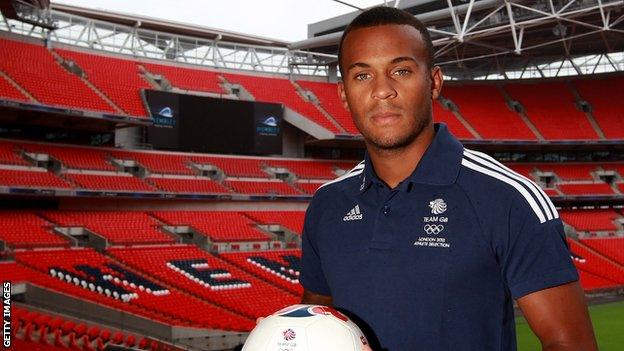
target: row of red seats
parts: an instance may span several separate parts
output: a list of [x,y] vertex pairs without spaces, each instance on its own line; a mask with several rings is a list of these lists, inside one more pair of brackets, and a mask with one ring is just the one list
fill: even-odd
[[103,351],[107,345],[116,345],[145,350],[158,350],[161,346],[157,341],[143,337],[139,340],[132,334],[127,335],[120,331],[113,332],[106,328],[101,328],[95,325],[90,325],[83,323],[77,323],[57,315],[29,310],[19,307],[13,307],[11,311],[12,323],[11,328],[14,335],[19,336],[16,350],[33,350],[40,348],[47,350],[62,350]]
[[560,210],[559,213],[563,221],[580,231],[592,232],[601,231],[609,231],[613,232],[618,229],[614,222],[616,219],[623,218],[619,213],[611,209],[577,209],[575,210]]
[[0,211],[0,239],[13,248],[32,248],[68,246],[70,242],[60,235],[52,232],[53,224],[31,212],[25,211]]
[[[64,69],[60,65],[43,45],[38,45],[5,39],[0,39],[0,69],[7,74],[18,84],[40,102],[47,105],[101,111],[114,114],[114,109],[91,89],[77,76]],[[15,97],[14,91],[9,97]]]

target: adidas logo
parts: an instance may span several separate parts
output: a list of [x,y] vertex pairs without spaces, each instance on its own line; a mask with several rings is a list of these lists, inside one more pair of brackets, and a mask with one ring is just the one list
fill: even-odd
[[363,218],[363,217],[360,211],[359,205],[357,205],[352,209],[343,217],[343,221],[360,220]]

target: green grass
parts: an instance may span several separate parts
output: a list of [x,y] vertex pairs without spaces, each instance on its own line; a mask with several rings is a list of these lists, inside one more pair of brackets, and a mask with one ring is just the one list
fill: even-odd
[[[600,351],[620,351],[624,349],[624,302],[618,302],[592,306],[590,308],[590,313]],[[516,323],[517,329],[518,351],[540,351],[541,347],[539,342],[524,319],[520,317]]]

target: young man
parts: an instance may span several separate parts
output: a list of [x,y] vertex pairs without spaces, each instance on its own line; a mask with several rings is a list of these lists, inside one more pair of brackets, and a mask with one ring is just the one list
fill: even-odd
[[307,211],[303,239],[301,282],[305,289],[303,302],[332,305],[353,316],[369,334],[374,350],[516,350],[513,299],[517,302],[545,350],[593,350],[597,348],[581,287],[566,244],[561,221],[554,206],[538,186],[484,154],[464,149],[442,124],[432,123],[432,101],[439,96],[442,86],[441,69],[433,65],[433,48],[426,28],[409,13],[389,7],[378,7],[363,12],[344,30],[339,56],[342,78],[338,92],[364,138],[367,151],[365,160],[343,176],[322,186],[316,193]]

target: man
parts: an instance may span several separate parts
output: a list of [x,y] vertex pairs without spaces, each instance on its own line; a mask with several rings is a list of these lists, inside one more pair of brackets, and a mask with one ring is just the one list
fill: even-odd
[[303,303],[334,305],[361,322],[375,350],[516,350],[513,300],[515,299],[545,350],[593,350],[597,348],[583,293],[565,241],[562,223],[554,206],[538,186],[484,154],[464,149],[442,124],[433,125],[431,103],[439,96],[442,86],[442,72],[433,63],[432,44],[426,28],[409,13],[389,7],[376,7],[363,12],[344,30],[338,59],[343,77],[338,92],[364,138],[367,152],[365,160],[343,176],[322,186],[316,193],[307,211],[303,237],[301,281],[304,288]]

